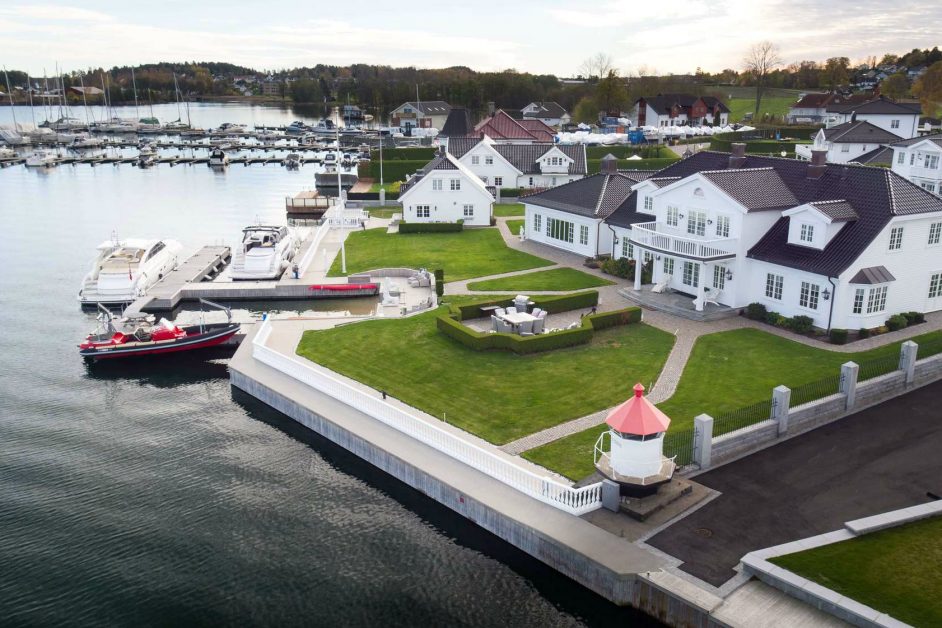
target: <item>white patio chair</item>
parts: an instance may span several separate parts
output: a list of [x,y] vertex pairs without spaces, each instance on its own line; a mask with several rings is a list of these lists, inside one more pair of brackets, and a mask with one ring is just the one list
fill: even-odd
[[539,317],[541,312],[543,312],[542,308],[536,307],[535,307],[531,313],[534,317]]
[[506,309],[502,307],[498,307],[494,312],[494,314],[498,317],[500,317],[506,314]]
[[537,318],[533,323],[532,330],[534,334],[542,334],[544,330],[544,326],[545,320],[542,318]]
[[704,305],[711,303],[717,306],[721,306],[720,300],[722,297],[723,291],[718,289],[705,293],[704,298]]
[[534,321],[524,321],[520,323],[519,322],[517,331],[522,335],[525,334],[533,334],[533,325]]
[[493,331],[497,331],[498,327],[498,323],[499,319],[496,316],[492,315],[491,317],[492,329]]
[[662,293],[669,290],[669,285],[672,279],[672,275],[664,275],[661,279],[656,285],[652,287],[651,292],[656,293]]
[[513,326],[505,321],[499,319],[497,324],[498,328],[498,332],[507,333],[513,333]]

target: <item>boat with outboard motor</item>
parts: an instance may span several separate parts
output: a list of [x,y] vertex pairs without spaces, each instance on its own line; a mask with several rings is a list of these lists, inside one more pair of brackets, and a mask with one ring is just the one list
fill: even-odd
[[229,340],[240,330],[240,324],[232,322],[231,311],[225,307],[201,298],[200,303],[221,309],[227,313],[227,323],[205,323],[202,316],[199,324],[180,327],[165,319],[155,324],[153,315],[123,317],[116,320],[111,311],[99,304],[99,327],[79,345],[79,353],[87,362],[95,362],[100,360],[158,355],[203,349],[217,346]]

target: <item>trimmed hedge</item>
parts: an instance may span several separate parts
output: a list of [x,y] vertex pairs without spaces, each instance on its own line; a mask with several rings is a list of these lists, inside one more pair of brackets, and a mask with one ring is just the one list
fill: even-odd
[[[429,159],[411,160],[400,160],[386,161],[384,158],[383,169],[383,178],[384,182],[401,181],[425,166],[431,160],[431,156]],[[378,181],[380,177],[380,165],[378,160],[371,160],[368,164],[360,168],[360,176],[371,178]]]
[[[678,161],[679,157],[675,158],[655,158],[636,160],[619,159],[617,165],[618,169],[623,170],[660,170]],[[587,165],[589,174],[599,173],[600,169],[601,159],[589,159]]]
[[781,129],[782,136],[795,138],[796,134],[800,139],[782,140],[775,140],[775,129],[760,129],[756,131],[723,133],[717,134],[705,140],[710,142],[710,149],[715,151],[730,152],[732,144],[742,142],[746,144],[746,153],[779,153],[783,150],[792,154],[795,150],[795,144],[811,143],[810,139],[802,139],[808,136],[803,132],[797,132],[791,129]]
[[650,145],[614,145],[586,146],[586,158],[590,160],[600,160],[608,154],[612,154],[617,158],[621,160],[636,154],[646,159],[651,158],[675,158],[672,150],[665,145],[648,144]]
[[463,219],[454,223],[448,222],[422,223],[420,222],[400,222],[398,226],[398,234],[427,233],[458,232],[463,231]]
[[450,338],[475,351],[497,350],[510,350],[517,354],[530,354],[585,344],[591,341],[595,331],[641,321],[642,312],[640,307],[631,307],[620,310],[584,316],[581,325],[577,328],[530,336],[521,336],[516,334],[499,332],[495,333],[476,331],[460,323],[452,314],[439,316],[436,320],[436,328]]
[[[531,298],[535,305],[551,314],[575,309],[592,307],[598,304],[598,291],[591,290],[564,295],[547,295],[535,296]],[[450,304],[448,313],[459,321],[481,317],[480,307],[492,306],[507,307],[513,305],[513,301],[510,297],[503,299],[483,299],[479,301]]]
[[[384,166],[387,161],[405,160],[409,161],[424,160],[426,163],[434,158],[436,151],[434,147],[391,148],[384,146],[383,153]],[[371,161],[379,162],[380,154],[378,149],[371,150]]]
[[504,198],[518,197],[529,190],[521,188],[516,188],[502,187],[499,189],[502,200]]

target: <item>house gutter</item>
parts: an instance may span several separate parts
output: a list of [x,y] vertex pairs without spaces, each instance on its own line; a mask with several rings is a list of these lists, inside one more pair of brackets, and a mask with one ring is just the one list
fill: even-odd
[[831,330],[831,326],[833,315],[834,304],[836,300],[836,290],[837,284],[833,281],[836,278],[828,277],[828,281],[832,286],[832,294],[829,312],[829,316],[827,330],[828,334]]
[[616,244],[617,234],[610,224],[604,221],[603,221],[606,226],[611,230],[613,234],[612,241],[612,259],[614,260],[616,255],[615,250],[616,252]]

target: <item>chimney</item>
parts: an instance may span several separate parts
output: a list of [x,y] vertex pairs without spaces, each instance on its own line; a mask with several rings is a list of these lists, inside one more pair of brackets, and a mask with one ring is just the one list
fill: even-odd
[[856,122],[856,111],[852,111],[851,116],[851,122]]
[[496,111],[495,107],[495,103],[493,101],[489,101],[487,104],[488,115],[489,117],[493,117],[494,116]]
[[607,175],[613,174],[617,174],[617,158],[610,153],[601,158],[600,168],[600,172]]
[[729,168],[733,169],[742,167],[746,161],[745,152],[746,147],[745,143],[733,143],[731,146],[731,152],[729,160]]
[[827,150],[819,149],[812,149],[811,154],[812,155],[810,164],[808,168],[808,179],[818,179],[823,175],[827,168],[826,164]]

